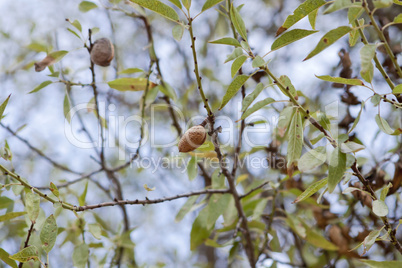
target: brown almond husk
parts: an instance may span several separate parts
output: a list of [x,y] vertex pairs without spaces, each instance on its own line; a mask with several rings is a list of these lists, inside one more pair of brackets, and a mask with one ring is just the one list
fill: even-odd
[[205,142],[207,133],[204,127],[200,125],[196,125],[198,126],[194,126],[187,130],[181,138],[178,144],[179,152],[184,152],[184,153],[193,151],[199,147]]
[[94,43],[92,47],[90,55],[91,55],[91,60],[93,63],[103,67],[105,67],[109,66],[114,56],[114,47],[110,40],[107,38],[101,38],[94,42]]

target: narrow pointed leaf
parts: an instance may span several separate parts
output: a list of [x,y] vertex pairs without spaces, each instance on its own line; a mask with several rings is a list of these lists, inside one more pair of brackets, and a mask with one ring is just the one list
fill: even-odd
[[1,121],[3,114],[7,105],[11,95],[9,95],[6,99],[0,106],[0,121]]
[[232,79],[235,76],[242,66],[247,59],[247,57],[246,55],[242,55],[233,61],[231,68],[231,73]]
[[335,148],[331,155],[329,163],[328,174],[328,190],[331,194],[333,192],[337,185],[341,180],[345,171],[346,171],[346,154],[342,153],[339,148]]
[[297,22],[309,14],[323,5],[327,2],[323,0],[308,0],[306,1],[305,1],[294,10],[293,14],[288,16],[285,21],[283,25],[277,30],[276,36],[280,35],[281,33],[285,31]]
[[306,30],[300,29],[295,29],[285,33],[279,37],[275,40],[271,47],[271,51],[276,50],[303,38],[315,33],[319,31]]
[[316,20],[319,9],[317,7],[317,9],[311,12],[311,14],[310,12],[308,16],[309,22],[313,30],[315,30]]
[[[396,86],[393,90],[393,94],[402,94],[402,84],[400,84]],[[1,116],[1,109],[0,111],[0,118]]]
[[52,81],[48,80],[49,81],[45,81],[43,82],[32,90],[33,91],[28,92],[30,93],[28,94],[38,92],[40,90],[52,83],[53,83]]
[[386,120],[382,118],[377,114],[375,117],[375,120],[379,128],[385,133],[389,135],[398,135],[402,133],[402,129],[400,128],[396,130],[394,130],[391,128]]
[[245,112],[246,110],[250,105],[258,96],[262,91],[264,89],[264,85],[261,83],[259,83],[254,90],[254,91],[245,97],[242,103],[242,112]]
[[324,14],[328,14],[339,10],[351,7],[353,4],[351,0],[335,0],[324,12]]
[[303,127],[301,115],[299,111],[297,110],[294,115],[291,121],[289,128],[288,139],[287,157],[288,163],[287,161],[287,165],[289,168],[291,164],[298,161],[301,155],[303,143]]
[[190,212],[191,209],[195,203],[198,198],[199,197],[195,195],[190,197],[189,197],[185,203],[181,208],[177,214],[175,218],[176,223],[177,222],[180,222],[188,212]]
[[272,98],[269,97],[256,103],[250,108],[244,112],[242,116],[241,115],[241,120],[243,120],[249,116],[253,113],[259,110],[267,105],[268,105],[275,102],[276,101]]
[[343,143],[340,145],[342,153],[355,153],[361,150],[364,150],[365,148],[365,146],[354,142],[349,141],[345,143]]
[[328,179],[329,178],[325,178],[323,179],[318,181],[312,184],[300,195],[291,203],[297,203],[302,201],[308,198],[317,192],[322,188],[327,185]]
[[176,22],[179,20],[179,17],[175,10],[171,7],[157,0],[129,0],[141,6],[157,13],[165,17],[166,18]]
[[238,11],[236,7],[233,6],[233,3],[230,10],[230,17],[231,15],[232,22],[236,30],[240,35],[243,39],[247,41],[247,33],[245,25],[243,20]]
[[236,77],[235,78],[229,86],[227,91],[223,98],[221,105],[219,109],[220,110],[230,101],[239,90],[244,83],[248,80],[249,76],[245,75],[240,75]]
[[361,71],[360,73],[363,79],[368,82],[371,83],[373,76],[374,68],[372,63],[373,57],[374,59],[376,49],[378,45],[374,44],[367,44],[360,50],[361,64]]
[[0,216],[0,222],[1,222],[13,219],[14,218],[27,214],[27,212],[10,212]]
[[334,43],[339,39],[348,33],[353,29],[348,26],[341,26],[337,28],[332,30],[327,33],[322,37],[317,45],[304,60],[304,61],[309,59],[315,56]]
[[219,40],[210,41],[209,43],[215,44],[219,44],[230,45],[237,47],[241,47],[240,43],[235,39],[234,38],[226,37],[225,38],[217,39]]
[[9,256],[10,254],[4,250],[5,249],[0,248],[0,260],[1,260],[8,265],[13,268],[18,268],[18,266],[15,261],[15,260],[10,259]]
[[202,8],[202,12],[203,12],[208,9],[223,1],[224,0],[206,0],[206,1],[203,6]]
[[339,83],[349,85],[364,86],[364,82],[359,79],[350,79],[339,77],[332,77],[328,75],[321,76],[317,76],[316,74],[316,77],[322,80],[335,83]]
[[[147,82],[146,78],[139,77],[141,78],[119,78],[112,81],[108,82],[108,85],[112,88],[116,89],[120,91],[142,91],[146,89]],[[149,88],[152,88],[156,86],[156,84],[152,82],[149,81]]]
[[368,266],[372,268],[398,268],[402,267],[402,261],[379,261],[369,260],[359,259],[360,262],[362,262]]

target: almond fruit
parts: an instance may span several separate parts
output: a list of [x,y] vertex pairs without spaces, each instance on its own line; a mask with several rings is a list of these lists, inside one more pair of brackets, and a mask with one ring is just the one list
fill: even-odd
[[114,49],[113,45],[109,39],[105,38],[101,38],[94,42],[90,54],[92,63],[105,67],[109,66],[114,56]]
[[200,125],[196,125],[198,126],[194,126],[187,130],[181,138],[178,144],[179,152],[189,152],[194,150],[199,147],[205,142],[206,138],[206,131],[204,127]]

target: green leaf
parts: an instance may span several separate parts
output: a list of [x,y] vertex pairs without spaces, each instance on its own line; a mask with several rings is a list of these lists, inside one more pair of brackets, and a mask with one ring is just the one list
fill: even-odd
[[208,213],[209,215],[208,209],[208,205],[201,210],[199,214],[194,221],[192,227],[190,235],[190,248],[192,251],[194,250],[204,242],[209,236],[212,230],[208,229],[207,227]]
[[262,91],[264,89],[264,85],[262,83],[258,83],[256,87],[253,92],[246,96],[242,102],[242,107],[241,111],[243,112],[247,111],[246,110],[250,105],[258,96]]
[[9,207],[14,204],[14,201],[13,200],[9,198],[4,196],[0,196],[0,209],[4,209]]
[[81,37],[78,35],[80,34],[78,34],[73,30],[69,28],[67,28],[68,31],[74,35],[79,39],[81,40]]
[[372,268],[398,268],[402,267],[402,261],[377,261],[360,259],[358,260],[360,261]]
[[28,216],[31,221],[31,222],[35,223],[36,220],[39,214],[40,206],[40,199],[39,195],[35,194],[30,191],[26,195],[26,201],[25,205]]
[[168,0],[180,9],[182,8],[182,6],[179,0]]
[[54,195],[58,198],[59,196],[59,191],[56,185],[52,182],[50,182],[50,186],[49,188],[50,190],[53,194]]
[[226,63],[230,61],[235,59],[240,56],[243,55],[243,51],[241,47],[236,47],[238,48],[235,48],[233,52],[231,53],[233,54],[228,55],[224,63]]
[[393,23],[398,23],[396,24],[402,23],[402,13],[398,15],[394,18]]
[[401,5],[402,5],[402,1],[400,0],[393,0],[394,4]]
[[254,60],[252,62],[252,67],[255,68],[261,67],[265,65],[266,64],[265,60],[261,57],[260,56],[256,56]]
[[50,84],[53,83],[52,81],[48,80],[49,81],[45,81],[40,84],[41,85],[36,86],[33,90],[29,92],[29,94],[37,92]]
[[374,44],[367,44],[360,50],[361,64],[361,71],[360,73],[363,79],[368,82],[371,83],[373,76],[374,68],[372,62],[376,52],[375,52],[378,45]]
[[341,26],[337,28],[332,30],[327,33],[322,37],[317,45],[303,61],[307,60],[315,56],[334,43],[339,39],[348,33],[353,29],[348,26]]
[[[392,94],[402,94],[402,84],[397,85],[395,88],[394,88],[392,92],[394,93]],[[0,118],[1,116],[1,107],[0,109]]]
[[52,64],[54,64],[61,60],[64,56],[68,54],[68,51],[63,50],[59,51],[56,51],[52,52],[47,56],[53,58],[53,60]]
[[288,91],[283,90],[281,87],[279,87],[281,91],[282,91],[285,96],[288,96],[289,92],[292,96],[296,96],[297,94],[297,92],[295,88],[291,82],[290,78],[289,77],[285,75],[281,75],[279,78],[279,81],[283,83],[288,90]]
[[207,205],[208,209],[207,227],[210,231],[214,228],[216,220],[225,212],[228,207],[228,204],[230,199],[230,195],[226,194],[227,195],[221,194],[216,194],[211,196]]
[[236,30],[240,35],[243,39],[247,41],[247,33],[246,28],[244,22],[239,13],[239,12],[236,7],[235,8],[233,4],[231,6],[230,12],[230,16],[233,24]]
[[373,213],[380,217],[386,217],[389,211],[387,206],[385,202],[381,200],[374,200],[372,204]]
[[3,114],[10,98],[11,97],[11,93],[6,99],[0,106],[0,122],[3,116]]
[[267,105],[271,104],[272,103],[276,101],[272,98],[269,97],[265,99],[256,103],[250,108],[243,113],[240,120],[243,120],[253,113],[259,110]]
[[193,156],[188,163],[187,167],[187,171],[188,177],[190,181],[195,179],[198,174],[198,170],[197,161],[196,157]]
[[174,26],[172,30],[172,34],[175,40],[180,41],[182,38],[184,31],[184,26],[180,24],[181,25],[178,25]]
[[81,32],[82,32],[82,27],[79,21],[77,20],[75,20],[72,22],[71,23],[75,28]]
[[338,250],[338,247],[326,239],[320,234],[313,230],[311,227],[304,224],[304,226],[306,230],[306,236],[305,240],[311,244],[317,247],[328,250],[334,251]]
[[87,193],[88,187],[88,181],[87,181],[83,192],[79,197],[78,199],[79,203],[80,206],[84,206],[85,205],[85,201]]
[[79,10],[84,13],[89,11],[98,7],[95,3],[88,1],[82,1],[79,5]]
[[378,106],[381,101],[381,96],[377,94],[374,94],[372,98],[371,99],[372,104],[376,107],[377,106]]
[[348,9],[348,19],[350,24],[352,24],[355,20],[359,19],[359,17],[363,14],[364,10],[364,8],[362,7],[352,7]]
[[271,47],[272,52],[273,51],[288,45],[296,41],[315,33],[319,31],[306,30],[300,29],[295,29],[285,33],[276,39],[273,43]]
[[158,89],[164,94],[174,101],[176,102],[177,100],[177,96],[174,88],[169,84],[168,84],[165,80],[163,84],[158,86]]
[[30,246],[23,249],[17,253],[13,255],[9,256],[12,259],[23,263],[33,259],[34,260],[38,259],[39,255],[38,249],[34,246]]
[[242,66],[247,59],[247,57],[246,55],[242,55],[237,58],[236,58],[232,64],[231,69],[231,73],[232,79],[235,76]]
[[201,13],[202,12],[203,12],[208,9],[219,3],[223,1],[224,0],[206,0],[206,1],[203,6],[202,9]]
[[393,2],[393,0],[373,0],[373,5],[374,3],[375,8],[385,8],[391,6]]
[[331,155],[329,162],[328,175],[328,190],[331,194],[332,193],[337,185],[341,180],[345,171],[346,171],[346,154],[342,153],[339,148],[335,148]]
[[293,14],[288,16],[285,21],[283,25],[277,30],[276,35],[277,36],[281,34],[281,33],[285,31],[297,22],[309,14],[323,5],[327,2],[323,0],[308,0],[306,1],[305,1],[294,10]]
[[100,224],[96,223],[94,224],[88,224],[89,231],[95,238],[99,240],[101,239],[101,235],[102,231]]
[[326,136],[321,132],[317,135],[317,136],[311,139],[310,141],[312,144],[313,145],[314,145],[323,138]]
[[312,184],[300,195],[292,202],[293,203],[291,204],[300,202],[308,198],[314,194],[322,188],[327,185],[328,179],[329,178],[325,178],[323,179],[318,181]]
[[382,192],[381,190],[380,200],[385,201],[386,198],[389,190],[392,186],[392,185],[391,181],[387,186],[383,187]]
[[355,153],[357,152],[365,149],[365,146],[354,142],[348,141],[345,143],[341,143],[340,147],[342,152],[345,153]]
[[18,268],[18,266],[15,261],[9,258],[9,253],[4,250],[5,249],[0,248],[0,259],[8,265],[13,268]]
[[297,162],[299,159],[301,155],[303,143],[303,129],[302,118],[299,110],[297,110],[292,119],[289,128],[288,138],[287,159],[287,166],[290,167],[292,163]]
[[377,114],[375,117],[375,120],[379,128],[385,133],[389,135],[397,135],[401,134],[402,130],[400,128],[396,130],[394,130],[391,128],[386,120],[382,118]]
[[220,169],[216,169],[212,175],[212,189],[223,189],[225,186],[225,177],[220,171]]
[[364,84],[361,80],[357,79],[350,79],[339,77],[332,77],[328,75],[321,76],[317,76],[316,74],[316,77],[322,80],[335,83],[339,83],[349,85],[364,86]]
[[[165,17],[166,18],[171,20],[175,22],[179,21],[179,17],[175,10],[169,6],[157,0],[129,0],[141,6],[157,13]],[[183,0],[183,4],[187,7],[185,3]],[[190,2],[192,1],[188,1],[186,2]]]
[[309,22],[313,30],[315,30],[316,18],[319,10],[318,8],[308,14],[308,16]]
[[182,2],[186,9],[189,10],[191,6],[191,0],[182,0]]
[[327,14],[343,9],[351,7],[353,4],[351,0],[335,0],[323,13],[323,14]]
[[364,246],[364,252],[361,254],[363,255],[367,253],[367,252],[372,246],[375,242],[377,238],[380,234],[381,233],[381,229],[379,230],[374,230],[369,233],[369,235],[367,235],[362,243]]
[[236,39],[228,37],[226,37],[224,38],[219,39],[217,40],[211,41],[208,43],[217,44],[229,45],[237,47],[241,47],[240,43]]
[[84,244],[83,244],[76,246],[74,249],[72,257],[74,266],[78,268],[84,268],[86,267],[89,256],[89,249],[88,245]]
[[125,74],[131,74],[140,72],[144,72],[145,71],[139,68],[128,68],[124,70],[117,73],[118,75]]
[[357,125],[360,119],[361,114],[364,108],[365,102],[362,102],[361,104],[361,108],[351,128],[349,129],[348,133],[349,135],[352,131]]
[[240,75],[236,77],[235,78],[229,86],[227,91],[223,98],[221,105],[219,109],[220,110],[230,101],[239,90],[244,83],[248,80],[249,76],[245,75]]
[[303,173],[304,172],[310,170],[311,170],[320,166],[326,161],[326,152],[325,147],[321,146],[309,151],[302,156],[299,160],[298,163],[298,167],[299,171]]
[[180,222],[189,211],[190,213],[190,211],[198,198],[198,196],[194,195],[195,196],[190,196],[181,208],[177,214],[175,218],[175,220],[176,222]]
[[65,94],[64,100],[63,103],[63,111],[65,119],[70,123],[71,123],[71,113],[69,113],[71,109],[71,105],[69,96],[67,95],[69,94]]
[[[142,91],[146,89],[147,83],[147,79],[142,77],[138,77],[140,78],[119,78],[108,82],[108,85],[112,88],[116,89],[120,91]],[[156,84],[152,82],[149,81],[149,88],[152,88],[156,86]]]
[[40,239],[42,243],[42,248],[46,251],[44,252],[49,253],[55,244],[58,233],[58,229],[55,218],[54,217],[52,213],[46,220],[42,228],[40,235]]

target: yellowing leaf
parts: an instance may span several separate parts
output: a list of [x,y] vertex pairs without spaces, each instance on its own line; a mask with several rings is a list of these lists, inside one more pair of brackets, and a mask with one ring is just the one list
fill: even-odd
[[155,187],[150,188],[147,184],[146,184],[144,184],[143,187],[148,191],[153,191],[157,188]]
[[[139,77],[141,78],[119,78],[115,80],[108,82],[108,85],[112,88],[116,89],[120,91],[141,91],[146,89],[147,83],[147,79],[145,78]],[[150,81],[149,82],[149,88],[152,88],[156,86],[156,84]]]

